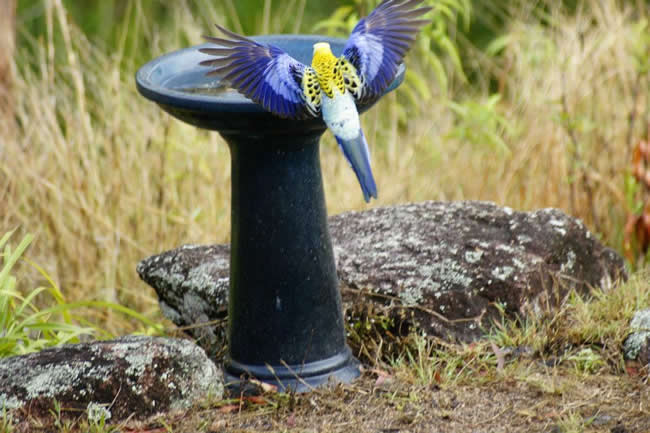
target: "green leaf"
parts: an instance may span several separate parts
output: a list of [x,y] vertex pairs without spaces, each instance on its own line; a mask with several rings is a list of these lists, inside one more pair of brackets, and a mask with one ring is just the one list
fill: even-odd
[[[441,3],[438,3],[434,8],[434,13],[444,15],[447,19],[451,20],[455,20],[455,13],[452,9],[452,8],[445,5]],[[441,19],[438,16],[437,19]]]
[[443,65],[438,56],[433,53],[429,53],[431,54],[426,58],[427,63],[432,69],[434,73],[439,84],[440,89],[443,91],[443,95],[446,100],[447,97],[448,85],[448,79],[446,71]]
[[468,82],[467,78],[464,73],[461,59],[456,47],[449,38],[445,37],[441,37],[437,42],[444,49],[449,56],[456,70],[460,77],[463,82]]
[[485,49],[485,54],[489,56],[493,57],[499,54],[514,41],[514,34],[507,34],[496,38],[491,41]]
[[13,234],[15,230],[12,230],[12,231],[5,233],[1,239],[0,237],[0,249],[4,248],[4,246],[8,241],[9,239]]
[[419,96],[413,89],[413,87],[409,86],[400,86],[400,94],[404,96],[408,99],[409,103],[410,106],[414,107],[418,107],[419,105]]
[[334,12],[328,19],[320,21],[314,26],[314,32],[318,32],[324,30],[329,30],[334,28],[345,29],[346,25],[346,20],[350,14],[354,13],[354,8],[350,6],[342,6],[337,8]]
[[14,311],[13,316],[21,316],[26,308],[30,306],[34,308],[31,304],[33,299],[41,293],[47,289],[40,287],[27,294],[29,295],[25,298],[24,298],[20,306]]
[[419,75],[412,70],[407,68],[405,76],[405,80],[409,85],[413,86],[420,96],[420,99],[425,101],[430,99],[430,90],[428,85],[426,81]]
[[[12,268],[29,245],[33,239],[33,235],[27,234],[23,239],[14,252],[9,255],[9,257],[5,256],[5,264],[3,268],[0,272],[0,288],[5,286],[9,273]],[[6,243],[5,237],[2,238]]]

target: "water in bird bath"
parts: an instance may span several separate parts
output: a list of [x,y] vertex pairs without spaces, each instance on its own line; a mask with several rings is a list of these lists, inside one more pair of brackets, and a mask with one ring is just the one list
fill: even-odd
[[236,90],[232,88],[227,86],[217,85],[208,85],[210,84],[198,87],[183,87],[173,88],[173,90],[185,93],[194,94],[198,94],[210,96],[226,96],[230,93],[235,94],[239,94]]

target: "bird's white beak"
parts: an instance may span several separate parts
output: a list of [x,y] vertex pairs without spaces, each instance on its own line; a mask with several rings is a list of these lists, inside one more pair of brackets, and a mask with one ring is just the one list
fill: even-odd
[[330,44],[326,42],[319,42],[313,45],[313,49],[314,53],[315,53],[322,50],[323,51],[331,51]]

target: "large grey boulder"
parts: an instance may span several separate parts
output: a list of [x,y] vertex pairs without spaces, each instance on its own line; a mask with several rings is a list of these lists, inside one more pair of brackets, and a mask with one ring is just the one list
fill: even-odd
[[616,252],[602,245],[579,220],[568,216],[558,209],[544,209],[532,212],[519,212],[489,203],[471,202],[430,202],[345,214],[331,219],[330,227],[334,241],[338,272],[345,285],[390,297],[392,304],[411,310],[413,320],[424,332],[445,338],[449,337],[467,341],[479,337],[498,314],[494,303],[500,303],[508,314],[524,317],[542,312],[558,304],[571,288],[584,294],[594,287],[608,288],[625,274],[624,261]]
[[[419,331],[444,338],[470,341],[480,336],[498,314],[496,303],[502,304],[507,314],[525,316],[541,312],[553,307],[572,289],[584,294],[594,287],[610,287],[626,274],[623,259],[614,251],[604,246],[577,220],[556,209],[544,209],[533,212],[519,212],[489,203],[468,201],[464,202],[428,202],[341,214],[330,218],[329,223],[345,308],[358,310],[363,304],[382,309],[391,315],[407,321]],[[181,327],[225,318],[227,304],[229,249],[227,245],[214,246],[185,246],[142,260],[137,269],[140,277],[157,291],[164,314]],[[220,327],[206,326],[191,331],[207,348],[223,340]]]
[[118,422],[129,417],[133,419],[145,419],[156,414],[184,409],[210,396],[220,398],[223,393],[223,374],[206,355],[204,351],[189,340],[147,337],[143,336],[129,336],[114,340],[61,346],[30,354],[0,359],[0,409],[5,408],[14,419],[50,419],[56,402],[63,410],[62,417],[77,418],[86,411],[88,417],[101,418],[111,422]]

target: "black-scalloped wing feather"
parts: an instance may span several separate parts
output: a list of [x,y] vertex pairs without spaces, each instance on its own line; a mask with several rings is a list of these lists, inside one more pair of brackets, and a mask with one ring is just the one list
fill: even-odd
[[281,117],[296,119],[315,117],[320,114],[320,106],[307,99],[303,91],[303,77],[311,68],[296,60],[279,48],[272,45],[264,45],[217,25],[217,27],[227,38],[204,37],[209,41],[219,46],[218,48],[204,48],[199,50],[203,53],[216,56],[218,58],[202,61],[200,65],[216,67],[206,75],[215,75],[232,87],[267,110]]

